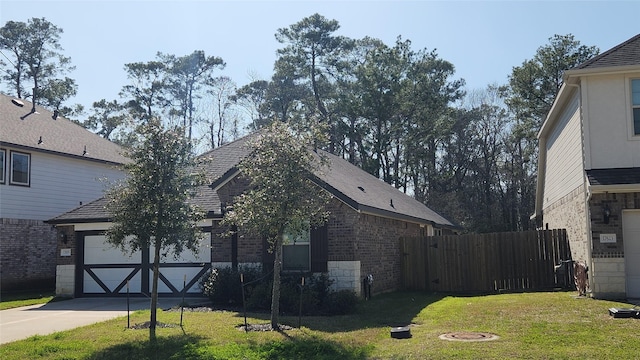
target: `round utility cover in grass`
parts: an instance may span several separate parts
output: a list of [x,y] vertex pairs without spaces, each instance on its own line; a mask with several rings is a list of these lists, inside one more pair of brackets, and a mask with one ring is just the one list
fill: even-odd
[[490,333],[476,332],[453,332],[440,335],[439,338],[443,340],[456,341],[476,342],[481,341],[488,341],[495,340],[499,339],[499,336]]

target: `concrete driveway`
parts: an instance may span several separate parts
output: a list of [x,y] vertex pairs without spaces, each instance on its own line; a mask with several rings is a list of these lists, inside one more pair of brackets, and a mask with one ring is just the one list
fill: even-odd
[[[6,343],[27,338],[34,335],[43,335],[87,325],[127,315],[127,301],[123,298],[78,298],[53,302],[42,305],[35,305],[5,310],[0,311],[0,344]],[[146,298],[131,298],[130,303],[130,311],[150,308],[150,300]],[[179,298],[159,298],[158,309],[166,309],[177,305],[183,300]],[[188,303],[203,302],[203,299],[184,299]],[[126,318],[123,322],[123,328],[126,327]]]

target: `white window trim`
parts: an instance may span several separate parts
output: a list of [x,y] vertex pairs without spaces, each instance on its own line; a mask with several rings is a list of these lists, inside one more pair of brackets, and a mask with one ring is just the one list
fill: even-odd
[[[627,77],[625,82],[626,92],[626,104],[627,120],[628,136],[628,140],[633,141],[640,141],[640,134],[635,135],[635,130],[633,112],[634,106],[632,96],[632,80],[640,81],[640,78],[636,77]],[[640,106],[635,105],[636,108]]]
[[6,182],[6,168],[7,168],[6,164],[7,162],[6,149],[0,149],[0,154],[2,154],[2,169],[0,169],[2,172],[0,175],[0,184],[5,184]]
[[[10,150],[10,155],[9,178],[9,185],[24,186],[29,187],[31,178],[31,154],[23,152]],[[13,176],[13,170],[14,154],[23,155],[27,157],[27,182],[20,182],[14,181]]]

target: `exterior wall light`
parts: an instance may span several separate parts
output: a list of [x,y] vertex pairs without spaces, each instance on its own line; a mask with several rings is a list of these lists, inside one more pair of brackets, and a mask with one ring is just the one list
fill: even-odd
[[610,220],[611,211],[608,205],[606,203],[603,208],[603,220],[605,224],[608,224]]

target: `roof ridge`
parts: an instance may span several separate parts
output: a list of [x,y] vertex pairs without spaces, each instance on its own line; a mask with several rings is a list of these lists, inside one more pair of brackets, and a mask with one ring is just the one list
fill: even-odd
[[225,143],[215,148],[198,155],[198,157],[202,157],[207,156],[207,155],[220,149],[223,149],[232,145],[236,143],[244,141],[246,142],[247,141],[249,137],[253,136],[260,132],[262,130],[254,130],[249,133],[231,141],[227,143]]
[[635,41],[640,39],[640,33],[625,41],[594,57],[576,66],[575,69],[583,69],[606,57],[617,51],[621,48],[626,46]]

